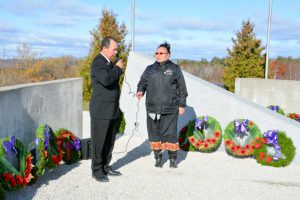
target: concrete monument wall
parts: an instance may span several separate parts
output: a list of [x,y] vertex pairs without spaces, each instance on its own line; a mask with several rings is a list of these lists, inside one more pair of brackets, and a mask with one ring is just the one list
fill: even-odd
[[69,79],[63,79],[59,80],[35,83],[11,86],[0,88],[0,138],[6,137],[14,135],[21,140],[24,144],[28,144],[35,139],[35,132],[37,127],[42,124],[47,124],[52,127],[53,131],[55,131],[60,128],[66,128],[74,133],[76,136],[81,138],[82,134],[82,79],[78,78],[73,78]]
[[265,107],[272,105],[278,105],[283,109],[285,113],[300,113],[300,81],[286,80],[263,79],[253,78],[237,78],[235,81],[235,94],[246,98],[252,101]]

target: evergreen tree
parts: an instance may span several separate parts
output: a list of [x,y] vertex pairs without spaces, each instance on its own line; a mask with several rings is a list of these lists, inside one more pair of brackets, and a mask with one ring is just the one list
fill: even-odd
[[226,57],[225,61],[226,65],[223,78],[225,87],[230,91],[234,92],[235,78],[247,78],[251,77],[262,78],[264,77],[265,54],[262,55],[262,51],[266,48],[261,47],[261,40],[256,39],[254,31],[254,25],[248,20],[243,22],[242,31],[236,33],[237,39],[232,38],[233,43],[233,47],[231,51],[231,49],[227,49],[229,55]]
[[[130,49],[130,46],[127,47],[125,43],[125,37],[127,33],[125,24],[119,25],[116,19],[116,15],[111,11],[104,9],[102,12],[102,18],[100,18],[98,26],[92,31],[90,33],[92,36],[92,40],[89,55],[82,60],[80,64],[80,73],[83,79],[83,101],[90,101],[92,88],[91,84],[90,73],[90,66],[94,59],[100,52],[101,44],[103,38],[109,36],[115,38],[119,45],[117,57],[121,59],[124,63],[124,66],[126,66],[128,54]],[[123,78],[123,74],[120,80],[120,87],[122,86]]]

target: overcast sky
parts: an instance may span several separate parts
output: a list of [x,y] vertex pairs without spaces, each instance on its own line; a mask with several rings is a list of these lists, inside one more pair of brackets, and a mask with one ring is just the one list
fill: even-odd
[[[152,55],[158,45],[165,41],[171,43],[172,58],[179,59],[190,59],[199,60],[203,58],[210,60],[213,56],[224,57],[228,54],[226,48],[233,48],[231,39],[236,37],[235,33],[241,29],[243,21],[249,19],[255,24],[256,37],[262,40],[262,44],[266,47],[267,39],[268,16],[269,8],[269,0],[188,0],[184,1],[176,0],[135,0],[136,16],[135,50]],[[119,24],[125,23],[128,31],[126,42],[131,43],[131,6],[132,0],[9,0],[0,0],[0,58],[16,56],[16,48],[25,43],[29,45],[33,51],[40,53],[45,57],[53,57],[65,55],[72,55],[76,57],[82,57],[87,55],[90,47],[91,37],[89,32],[97,26],[104,8],[113,11]],[[270,41],[270,57],[285,56],[300,57],[300,1],[294,0],[273,0],[272,25]]]

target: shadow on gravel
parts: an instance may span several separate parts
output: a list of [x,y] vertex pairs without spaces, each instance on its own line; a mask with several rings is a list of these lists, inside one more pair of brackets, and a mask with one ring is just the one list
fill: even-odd
[[55,168],[54,169],[46,170],[44,175],[38,177],[37,181],[19,190],[15,191],[11,191],[6,193],[6,198],[4,199],[11,200],[21,199],[24,200],[29,200],[33,199],[35,195],[37,190],[42,186],[44,185],[48,185],[49,181],[58,179],[62,176],[69,172],[80,165],[78,162],[70,165],[62,164]]
[[114,163],[112,164],[112,168],[117,169],[118,169],[142,157],[143,157],[147,156],[151,154],[151,150],[149,146],[149,141],[147,140],[145,140],[141,145],[133,149],[126,154],[123,158],[119,159]]

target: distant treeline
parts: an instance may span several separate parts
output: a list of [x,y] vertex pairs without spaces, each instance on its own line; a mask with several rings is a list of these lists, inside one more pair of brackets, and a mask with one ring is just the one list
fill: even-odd
[[187,60],[177,60],[177,64],[179,64],[183,70],[203,79],[214,83],[223,83],[223,76],[225,64],[225,58],[221,58],[213,57],[210,62],[203,58],[199,61]]
[[[37,58],[37,56],[32,54],[28,48],[28,46],[24,46],[19,55],[12,59],[0,59],[0,87],[5,86],[35,82],[52,80],[75,77],[80,77],[79,71],[82,60],[71,56],[66,56],[54,58]],[[200,61],[188,60],[175,60],[173,61],[180,65],[183,70],[210,82],[222,84],[225,65],[225,58],[213,57],[210,62],[203,57]],[[300,80],[300,58],[284,57],[278,57],[275,59],[270,59],[269,66],[269,78],[275,79],[294,80]]]
[[80,77],[79,72],[79,64],[80,60],[70,56],[66,56],[62,57],[54,58],[32,59],[30,60],[22,59],[11,59],[7,60],[3,59],[0,60],[0,87],[21,84],[36,82],[54,80],[58,79],[76,77]]
[[[186,60],[181,59],[173,61],[180,65],[183,70],[210,82],[217,83],[223,83],[223,79],[224,67],[226,66],[225,62],[225,58],[213,57],[210,62],[203,57],[200,61]],[[269,64],[269,78],[273,79],[292,80],[300,80],[300,58],[284,57],[280,56],[274,59],[270,59]]]

